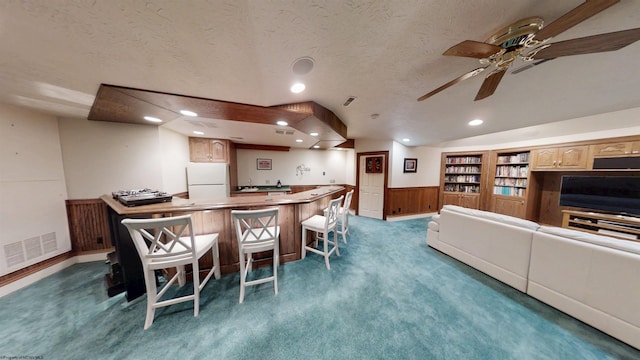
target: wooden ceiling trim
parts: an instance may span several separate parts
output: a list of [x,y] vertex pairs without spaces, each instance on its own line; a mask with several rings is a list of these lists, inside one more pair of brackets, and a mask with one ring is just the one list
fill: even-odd
[[185,109],[196,112],[199,117],[221,120],[225,120],[274,125],[280,120],[287,121],[290,127],[307,134],[314,132],[319,132],[317,144],[323,148],[332,147],[346,141],[347,131],[346,125],[331,111],[314,102],[305,102],[267,107],[208,99],[104,84],[101,84],[88,117],[89,120],[143,124],[156,126],[162,124],[146,122],[143,116],[153,116],[161,119],[166,123],[181,117],[180,111]]
[[88,115],[89,120],[116,122],[157,126],[162,123],[155,123],[144,120],[144,116],[152,116],[163,120],[165,123],[172,120],[177,119],[180,115],[142,100],[138,99],[115,88],[101,86]]
[[264,151],[282,151],[286,152],[290,151],[290,147],[285,146],[281,146],[263,145],[253,144],[235,143],[236,150],[237,149],[259,150]]

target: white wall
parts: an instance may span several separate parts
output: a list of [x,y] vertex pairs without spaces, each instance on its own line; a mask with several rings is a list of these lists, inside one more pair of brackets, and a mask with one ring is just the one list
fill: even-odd
[[[285,185],[328,185],[333,183],[338,184],[354,184],[355,179],[353,174],[354,170],[353,150],[349,149],[341,150],[320,150],[292,149],[288,152],[278,151],[266,151],[238,149],[237,154],[238,176],[238,186],[248,186],[250,178],[252,185],[275,185],[278,179]],[[272,170],[257,170],[256,159],[263,158],[272,159]],[[309,169],[309,171],[297,171],[298,166]]]
[[113,191],[146,188],[163,191],[163,164],[158,127],[77,119],[64,118],[59,120],[60,136],[68,196],[72,199],[97,198],[104,194],[109,194]]
[[162,166],[162,190],[170,194],[174,194],[187,191],[186,167],[189,161],[189,146],[188,137],[165,128],[159,127],[160,154]]
[[71,247],[66,215],[65,199],[67,198],[58,126],[56,118],[14,106],[0,104],[0,230],[0,276],[68,251]]
[[[432,164],[434,163],[439,164],[441,152],[439,148],[427,147],[408,147],[394,141],[393,146],[393,152],[391,153],[389,188],[411,187],[434,186],[439,186],[439,167],[434,171]],[[417,169],[416,173],[404,173],[404,158],[413,158],[417,159]]]

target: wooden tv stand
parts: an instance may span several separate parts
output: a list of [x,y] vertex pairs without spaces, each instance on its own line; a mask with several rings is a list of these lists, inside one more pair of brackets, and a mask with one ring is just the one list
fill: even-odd
[[636,241],[640,242],[640,218],[629,216],[607,214],[569,210],[563,210],[563,218],[562,227],[602,235],[613,237],[626,240]]

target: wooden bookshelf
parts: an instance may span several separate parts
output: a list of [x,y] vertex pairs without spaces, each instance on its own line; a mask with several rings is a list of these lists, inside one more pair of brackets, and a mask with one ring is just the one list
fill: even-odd
[[525,218],[527,214],[527,206],[526,198],[529,181],[529,167],[530,151],[508,151],[506,152],[496,152],[492,154],[492,180],[491,211],[502,214]]
[[487,154],[484,152],[477,152],[475,153],[443,153],[441,164],[441,195],[440,202],[441,206],[448,204],[461,206],[478,209],[483,208],[483,201],[485,177],[485,166]]

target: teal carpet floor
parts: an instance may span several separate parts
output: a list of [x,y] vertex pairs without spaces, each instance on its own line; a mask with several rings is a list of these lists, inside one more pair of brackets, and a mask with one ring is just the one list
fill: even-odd
[[[349,243],[341,247],[341,257],[331,257],[331,272],[325,268],[323,258],[312,253],[304,260],[285,264],[279,268],[279,294],[275,297],[271,283],[249,288],[243,304],[238,304],[239,274],[229,274],[211,282],[204,288],[199,318],[194,318],[191,302],[157,310],[152,328],[143,331],[146,297],[127,303],[122,295],[108,299],[102,278],[109,268],[102,262],[75,265],[14,293],[0,299],[0,358],[85,359],[455,359],[640,359],[640,351],[614,339],[425,245],[427,219],[390,222],[352,216]],[[262,267],[256,273],[270,270]]]

